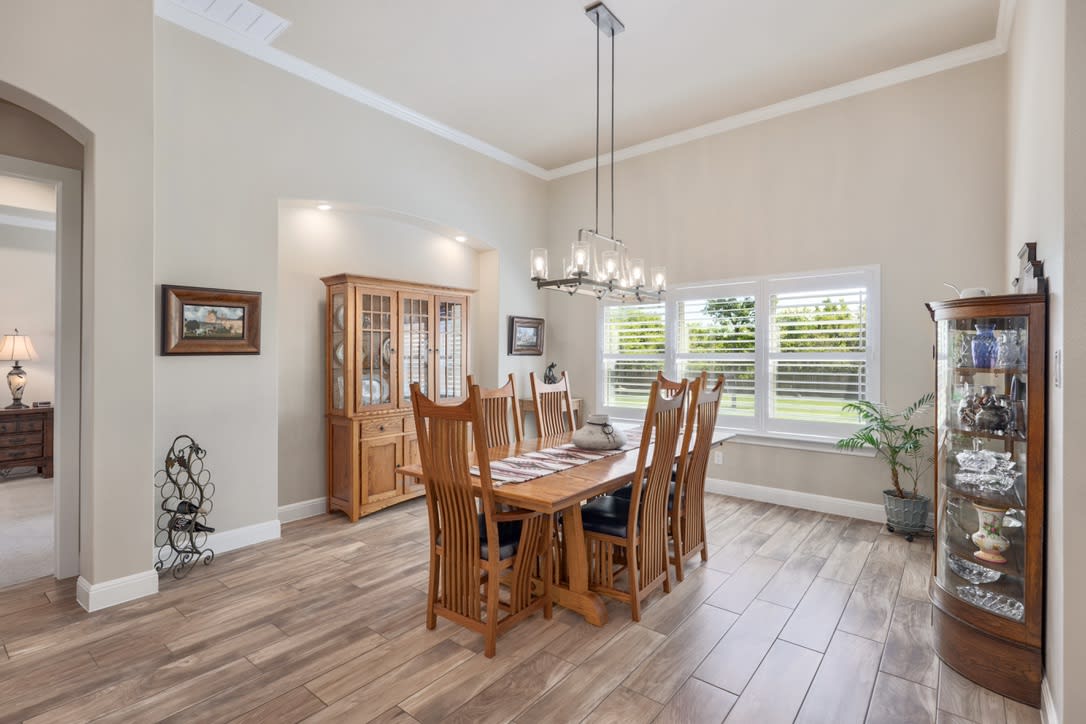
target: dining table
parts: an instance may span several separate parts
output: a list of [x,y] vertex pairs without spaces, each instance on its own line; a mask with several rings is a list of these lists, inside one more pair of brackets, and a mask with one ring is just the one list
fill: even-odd
[[[634,479],[638,462],[640,428],[632,428],[629,440],[634,444],[627,449],[597,460],[540,476],[524,482],[494,482],[493,494],[496,502],[532,511],[560,515],[566,576],[560,583],[550,586],[554,603],[577,612],[589,623],[602,627],[607,621],[607,611],[602,596],[590,590],[588,553],[581,513],[581,504],[591,498],[617,490]],[[488,449],[488,460],[494,462],[571,443],[573,433],[567,432],[555,436],[529,439]],[[397,473],[421,480],[424,473],[419,463],[397,467]],[[716,430],[712,439],[712,447],[718,447],[734,437],[734,433]],[[674,454],[677,462],[682,452],[682,432]],[[651,448],[646,458],[646,466],[652,459]]]

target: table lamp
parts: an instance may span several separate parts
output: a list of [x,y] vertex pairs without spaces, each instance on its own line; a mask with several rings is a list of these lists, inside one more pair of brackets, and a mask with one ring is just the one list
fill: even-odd
[[7,380],[13,401],[6,409],[20,409],[28,407],[21,402],[27,379],[27,373],[20,365],[20,361],[37,359],[37,355],[29,337],[19,333],[17,328],[14,335],[5,335],[0,342],[0,361],[14,361],[14,367],[7,373]]

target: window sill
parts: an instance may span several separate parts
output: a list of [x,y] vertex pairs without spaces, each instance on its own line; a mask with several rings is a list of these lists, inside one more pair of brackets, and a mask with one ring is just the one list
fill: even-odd
[[756,433],[748,431],[732,429],[737,435],[729,442],[750,445],[793,449],[805,451],[871,458],[875,457],[875,452],[869,449],[853,450],[845,450],[836,447],[836,438],[780,433]]
[[[758,433],[743,429],[720,427],[718,429],[724,432],[734,433],[735,437],[729,438],[728,443],[792,449],[804,451],[834,454],[868,458],[875,458],[875,452],[869,449],[853,450],[844,450],[836,447],[836,438],[820,436],[779,433]],[[612,422],[624,425],[641,425],[644,418],[619,417],[611,414]]]

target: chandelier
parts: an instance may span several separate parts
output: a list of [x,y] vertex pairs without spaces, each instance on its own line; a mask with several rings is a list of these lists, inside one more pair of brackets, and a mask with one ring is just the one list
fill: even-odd
[[[576,241],[571,244],[569,256],[562,259],[557,278],[550,278],[547,248],[533,248],[530,253],[530,278],[539,288],[624,302],[661,300],[665,290],[666,274],[664,267],[658,266],[647,269],[643,258],[630,258],[625,243],[615,236],[614,224],[614,37],[626,28],[602,1],[585,7],[586,16],[596,25],[596,141],[595,166],[595,227],[591,229],[580,228]],[[600,33],[610,36],[611,44],[610,206],[611,216],[610,237],[600,233],[599,220],[600,114]]]

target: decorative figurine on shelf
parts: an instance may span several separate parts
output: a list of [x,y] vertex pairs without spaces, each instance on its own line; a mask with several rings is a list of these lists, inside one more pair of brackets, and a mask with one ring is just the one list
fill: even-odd
[[214,552],[206,547],[207,537],[214,529],[205,523],[213,506],[211,498],[215,490],[210,471],[205,468],[203,460],[207,452],[188,435],[180,435],[174,440],[166,454],[163,468],[155,474],[155,487],[159,490],[161,513],[158,518],[156,538],[157,558],[155,565],[156,571],[170,570],[175,578],[183,578],[201,559],[207,566],[214,558]]
[[615,450],[623,447],[627,441],[624,433],[612,427],[609,422],[609,416],[602,414],[596,414],[587,416],[585,425],[573,433],[572,442],[578,448],[589,450]]
[[974,325],[977,333],[972,342],[972,354],[975,367],[983,369],[990,369],[995,361],[997,342],[994,334],[995,324],[978,322]]
[[973,553],[975,557],[984,561],[997,564],[1003,564],[1008,561],[1002,554],[1010,547],[1010,543],[1002,534],[1003,520],[1008,508],[989,507],[974,502],[974,507],[977,511],[980,527],[971,537],[972,541],[980,550]]
[[1000,336],[997,347],[995,367],[1005,369],[1015,367],[1017,363],[1018,354],[1017,343],[1012,340],[1012,332],[1004,331]]
[[963,330],[959,334],[959,346],[956,361],[956,366],[960,368],[969,368],[974,367],[971,342],[969,338],[969,333]]
[[557,362],[551,362],[546,368],[543,377],[544,384],[555,384],[558,382],[558,378],[555,372],[557,366]]

